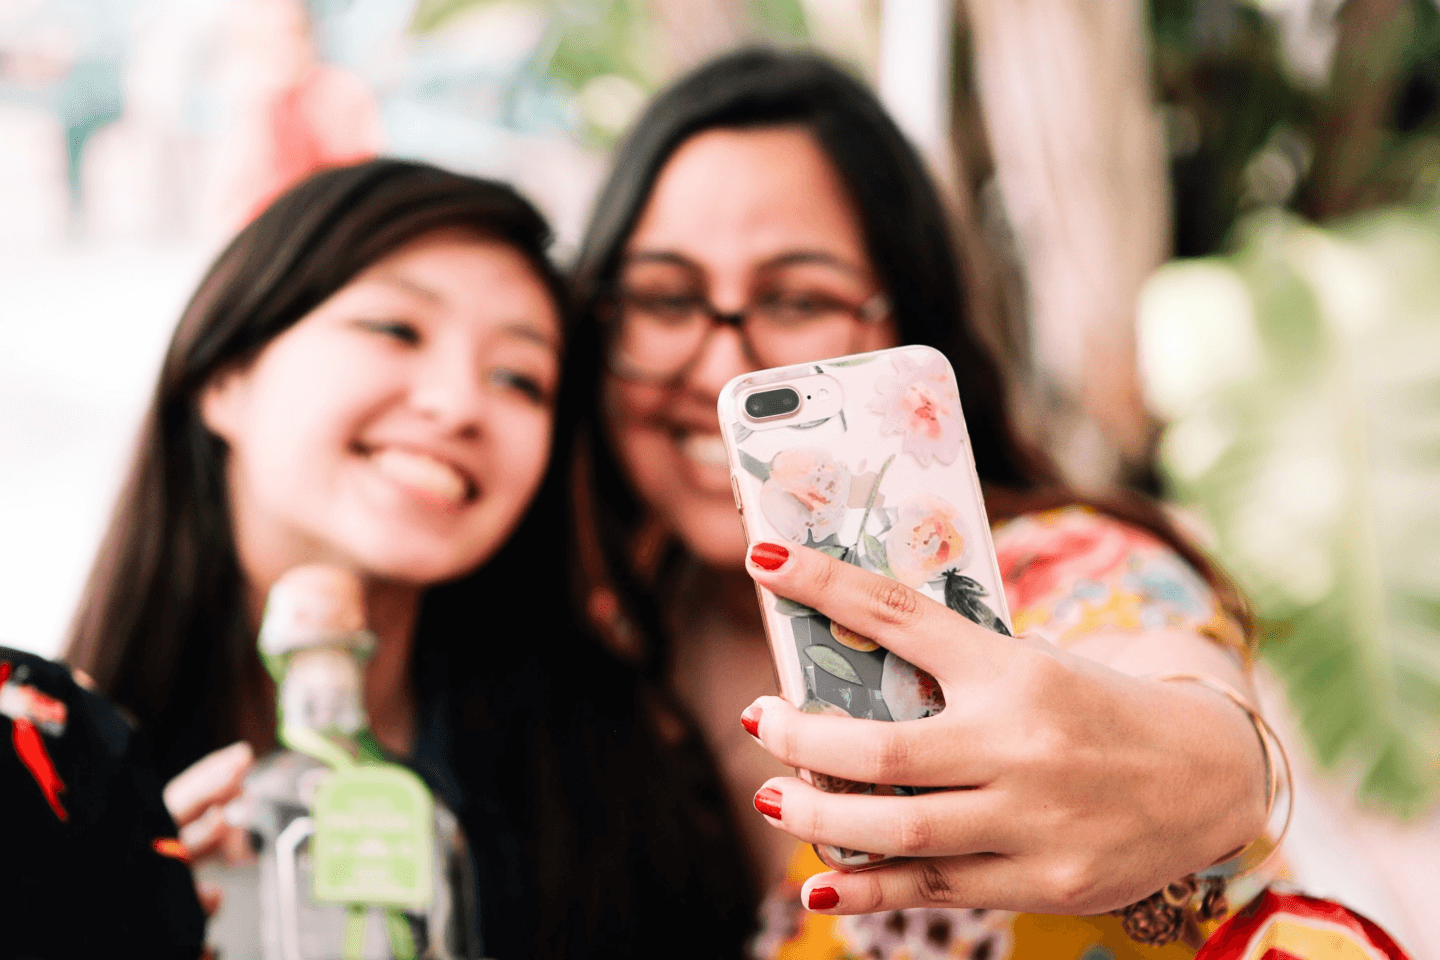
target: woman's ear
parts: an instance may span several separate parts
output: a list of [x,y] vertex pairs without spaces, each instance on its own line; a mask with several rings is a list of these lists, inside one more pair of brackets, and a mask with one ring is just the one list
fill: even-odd
[[207,429],[226,442],[233,442],[233,435],[237,428],[248,393],[249,378],[247,368],[228,368],[214,375],[201,390],[199,398],[199,413]]

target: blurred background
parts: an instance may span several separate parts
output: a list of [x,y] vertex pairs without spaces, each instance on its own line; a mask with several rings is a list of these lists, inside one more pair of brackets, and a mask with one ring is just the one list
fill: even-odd
[[1288,852],[1297,878],[1388,923],[1420,959],[1440,954],[1440,358],[1440,12],[1432,0],[653,0],[0,0],[0,641],[55,656],[128,458],[130,441],[174,321],[205,265],[236,227],[294,180],[317,167],[386,152],[514,181],[555,223],[561,258],[573,251],[610,149],[651,93],[687,67],[736,44],[762,42],[823,48],[874,84],[945,186],[977,317],[1020,389],[1018,412],[1030,437],[1056,451],[1075,485],[1096,493],[1121,484],[1162,495],[1247,589],[1264,624],[1262,678],[1268,709],[1288,734],[1302,788]]

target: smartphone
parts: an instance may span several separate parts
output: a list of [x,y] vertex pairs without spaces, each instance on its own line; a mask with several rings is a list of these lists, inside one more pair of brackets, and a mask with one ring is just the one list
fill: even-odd
[[[732,487],[748,539],[799,543],[908,585],[987,628],[1009,635],[1010,620],[953,370],[942,353],[926,346],[907,346],[757,372],[732,378],[719,395],[718,413],[731,471]],[[943,695],[932,676],[822,613],[756,586],[782,695],[803,711],[889,721],[920,719],[943,710]],[[798,774],[826,791],[912,795],[920,788],[855,782],[802,770]],[[817,853],[832,869],[857,870],[887,862],[893,857],[817,844]]]

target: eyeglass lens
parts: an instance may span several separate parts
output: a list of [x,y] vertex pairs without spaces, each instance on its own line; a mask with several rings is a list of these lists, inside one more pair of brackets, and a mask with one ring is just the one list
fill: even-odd
[[[766,277],[745,311],[741,332],[755,361],[762,366],[778,366],[826,358],[850,351],[866,295],[853,279],[834,270],[813,268],[788,270]],[[718,318],[695,272],[667,265],[648,265],[626,273],[620,286],[613,358],[619,370],[653,378],[677,374],[700,353]]]

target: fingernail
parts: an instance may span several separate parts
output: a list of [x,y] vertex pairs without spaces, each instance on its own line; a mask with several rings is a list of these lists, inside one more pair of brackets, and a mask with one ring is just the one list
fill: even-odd
[[766,816],[777,820],[781,819],[781,793],[774,788],[766,786],[760,789],[754,797],[754,805],[759,812]]
[[779,544],[767,542],[760,542],[751,547],[749,556],[752,562],[763,569],[769,571],[773,571],[784,565],[790,555],[787,548]]
[[743,711],[741,717],[742,726],[748,734],[759,740],[758,728],[762,715],[762,708],[757,704],[752,704]]
[[162,837],[152,841],[152,849],[161,856],[177,860],[183,863],[190,863],[191,859],[188,849],[179,839]]
[[838,892],[831,886],[816,886],[810,890],[807,900],[807,909],[812,910],[824,910],[833,908],[838,905],[839,899]]

